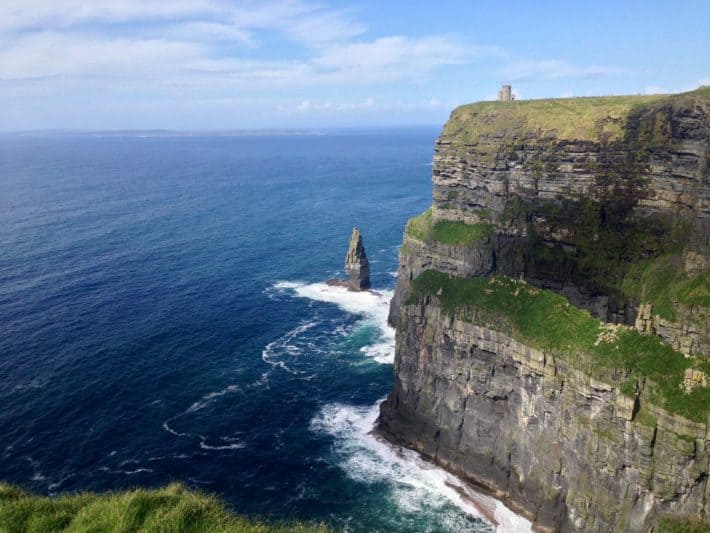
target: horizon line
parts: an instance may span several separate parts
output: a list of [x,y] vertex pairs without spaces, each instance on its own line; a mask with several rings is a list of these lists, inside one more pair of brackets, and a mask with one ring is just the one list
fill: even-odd
[[157,136],[193,136],[202,135],[225,136],[262,135],[323,135],[329,132],[375,130],[429,128],[441,128],[444,124],[424,124],[343,126],[333,127],[329,126],[323,127],[285,127],[263,128],[217,128],[213,129],[147,128],[37,128],[22,130],[0,130],[0,135],[64,134],[87,135],[149,134]]

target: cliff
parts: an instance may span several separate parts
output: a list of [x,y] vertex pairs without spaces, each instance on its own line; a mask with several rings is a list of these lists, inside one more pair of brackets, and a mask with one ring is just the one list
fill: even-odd
[[477,103],[455,109],[435,146],[433,208],[407,223],[389,321],[397,328],[395,386],[381,410],[379,430],[393,441],[412,447],[453,471],[491,490],[534,519],[539,529],[648,531],[670,517],[710,521],[709,457],[710,367],[708,308],[710,304],[710,87],[679,95],[593,98]]

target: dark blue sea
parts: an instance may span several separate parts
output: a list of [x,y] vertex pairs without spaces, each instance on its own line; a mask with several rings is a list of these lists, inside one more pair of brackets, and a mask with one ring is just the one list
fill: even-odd
[[[526,525],[500,505],[407,451],[396,449],[370,434],[380,403],[391,387],[394,334],[386,324],[387,305],[394,283],[398,249],[406,219],[424,210],[431,202],[431,165],[436,127],[403,130],[337,131],[319,135],[202,136],[100,135],[7,135],[0,137],[0,479],[46,494],[162,485],[174,480],[219,494],[235,512],[274,518],[316,520],[350,531],[474,531],[515,530]],[[352,226],[360,227],[371,265],[373,288],[380,294],[354,293],[324,285],[324,280],[341,274]]]

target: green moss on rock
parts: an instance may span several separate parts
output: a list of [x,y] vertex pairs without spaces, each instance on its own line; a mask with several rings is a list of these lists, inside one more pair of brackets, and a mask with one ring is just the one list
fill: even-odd
[[684,392],[682,385],[685,369],[691,367],[691,361],[654,336],[646,336],[630,328],[606,325],[583,310],[571,305],[567,299],[553,292],[532,287],[526,283],[502,276],[474,278],[461,278],[430,270],[423,273],[412,282],[413,291],[407,303],[415,303],[425,295],[436,296],[445,312],[507,332],[527,345],[552,352],[557,356],[573,360],[577,366],[593,374],[600,369],[620,369],[636,378],[648,378],[655,384],[654,400],[666,409],[692,420],[704,422],[710,409],[710,387],[698,387],[689,393]]
[[430,208],[426,210],[426,211],[419,215],[411,218],[407,223],[405,231],[408,235],[420,241],[425,242],[429,237],[432,225],[432,209]]
[[657,418],[649,410],[645,409],[641,409],[637,414],[634,420],[638,423],[642,425],[652,429],[656,427],[657,423]]
[[468,224],[463,222],[442,220],[434,222],[431,208],[420,215],[409,220],[406,227],[406,233],[412,237],[423,242],[434,241],[457,246],[464,246],[483,241],[489,239],[493,232],[493,227],[490,223],[484,222],[473,224]]
[[692,275],[687,275],[684,270],[682,257],[678,254],[667,254],[653,259],[639,262],[631,266],[621,285],[622,292],[643,302],[652,304],[654,313],[670,321],[676,318],[675,304],[679,303],[688,306],[697,305],[703,307],[710,307],[710,272],[705,271]]
[[652,531],[655,533],[710,533],[710,524],[702,521],[697,517],[676,517],[664,516],[659,519],[655,527]]
[[[687,239],[691,232],[684,221],[656,215],[644,218],[633,216],[629,205],[620,205],[611,198],[601,203],[582,198],[538,205],[512,196],[499,218],[501,224],[527,225],[529,256],[538,270],[551,276],[563,275],[581,285],[590,285],[623,301],[631,299],[653,305],[653,312],[668,320],[676,320],[676,305],[710,307],[710,273],[703,271],[688,275],[684,268],[683,250],[687,247]],[[538,234],[530,219],[533,215],[543,217],[544,221],[553,231],[565,233],[569,246],[553,246]]]

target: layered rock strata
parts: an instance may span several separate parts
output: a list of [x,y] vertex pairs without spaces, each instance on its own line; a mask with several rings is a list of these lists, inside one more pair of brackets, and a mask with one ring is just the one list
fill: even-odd
[[[455,472],[493,491],[532,518],[540,529],[570,531],[646,531],[666,516],[710,520],[708,405],[695,400],[707,397],[707,364],[710,357],[708,263],[710,243],[710,88],[679,95],[472,104],[455,110],[436,144],[433,169],[434,195],[432,211],[409,222],[401,251],[397,285],[390,309],[390,321],[397,329],[395,387],[382,407],[379,429],[387,438],[417,450]],[[492,321],[446,308],[439,293],[418,294],[412,289],[420,274],[432,270],[467,279],[496,275],[526,280],[530,285],[555,292],[601,320],[657,338],[677,351],[667,369],[679,376],[677,385],[663,394],[693,394],[683,415],[676,408],[685,398],[665,401],[642,364],[615,367],[613,355],[595,361],[579,354],[532,346],[504,316]],[[638,358],[649,357],[639,347]]]
[[435,297],[403,307],[397,337],[395,388],[381,408],[380,430],[394,442],[415,449],[451,471],[494,493],[516,510],[533,519],[539,531],[645,531],[663,514],[704,517],[710,516],[710,497],[707,480],[710,442],[706,423],[699,423],[672,414],[650,402],[643,388],[631,397],[621,393],[617,383],[627,377],[623,370],[611,371],[607,380],[594,378],[563,359],[527,345],[493,327],[479,325],[443,312]]

